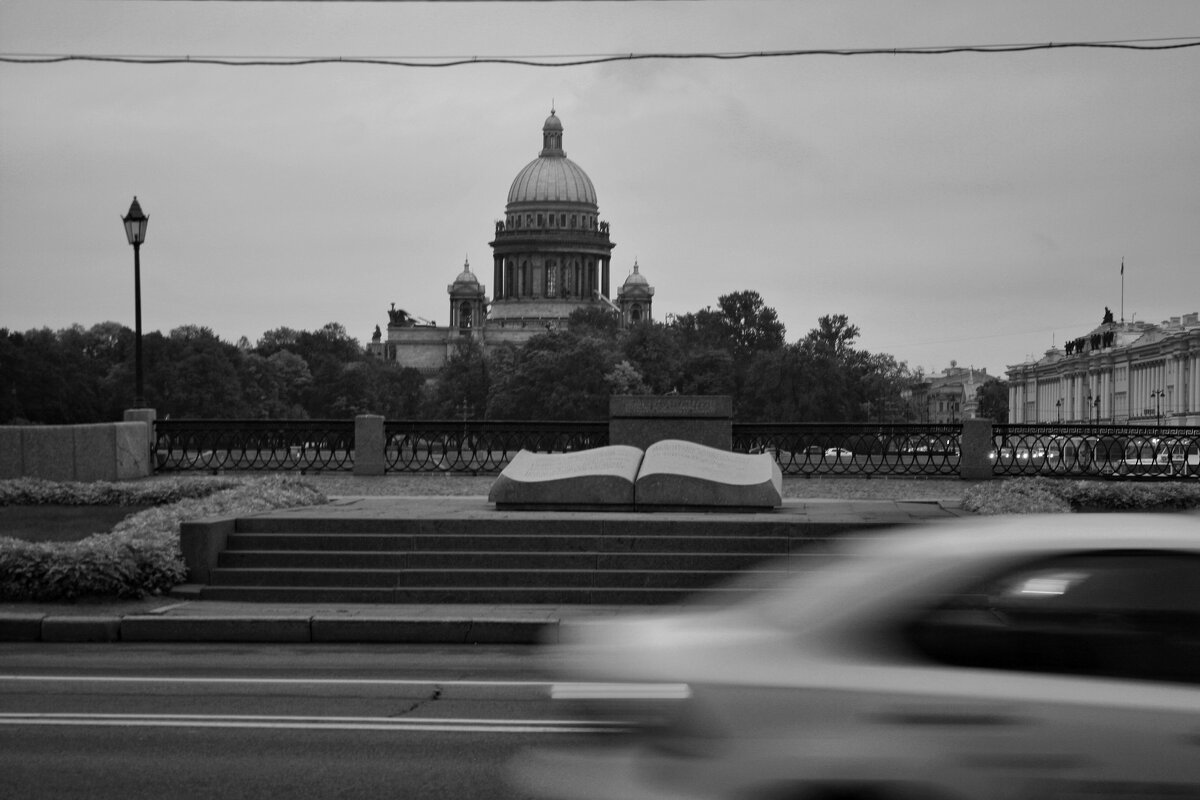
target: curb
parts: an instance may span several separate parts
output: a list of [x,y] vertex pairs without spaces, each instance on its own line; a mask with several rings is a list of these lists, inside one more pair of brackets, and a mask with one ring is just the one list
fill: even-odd
[[460,617],[435,618],[371,617],[345,617],[325,615],[225,616],[181,616],[138,614],[123,616],[59,616],[19,614],[0,614],[0,642],[109,643],[116,642],[237,643],[424,644],[499,644],[532,645],[558,641],[559,619],[479,619]]
[[121,619],[116,617],[59,616],[61,617],[46,617],[41,624],[41,642],[118,642],[121,634]]

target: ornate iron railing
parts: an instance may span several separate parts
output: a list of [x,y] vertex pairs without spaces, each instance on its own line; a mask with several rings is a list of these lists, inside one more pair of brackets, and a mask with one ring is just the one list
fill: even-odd
[[[1189,427],[1069,425],[993,425],[991,451],[969,454],[968,464],[980,464],[986,456],[996,476],[1038,476],[1183,479],[1200,479],[1200,428]],[[957,476],[963,463],[961,424],[921,424],[733,423],[733,449],[738,452],[771,452],[785,474],[807,476]],[[298,472],[349,470],[355,465],[355,420],[234,421],[206,420],[159,420],[154,423],[158,471],[293,470]],[[522,449],[543,452],[565,452],[591,449],[609,444],[607,421],[559,421],[432,420],[383,422],[383,470],[390,472],[442,472],[497,473]]]
[[434,420],[385,422],[385,470],[392,472],[418,472],[439,471],[479,473],[500,471],[522,449],[538,452],[565,452],[591,449],[609,444],[607,420],[582,422]]
[[155,430],[157,470],[162,471],[195,470],[294,470],[302,472],[353,469],[354,420],[155,420]]
[[957,475],[960,461],[961,425],[945,424],[914,424],[734,423],[733,428],[733,450],[741,452],[768,452],[774,455],[785,475]]
[[1200,428],[1151,426],[1059,425],[1022,425],[1008,424],[993,426],[995,445],[991,455],[995,475],[1012,476],[1052,475],[1175,479],[1180,478],[1200,478]]

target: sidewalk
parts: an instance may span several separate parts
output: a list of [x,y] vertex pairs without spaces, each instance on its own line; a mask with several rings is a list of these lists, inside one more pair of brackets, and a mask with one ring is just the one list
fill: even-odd
[[[665,608],[661,606],[517,605],[249,604],[167,598],[160,605],[135,613],[53,613],[0,610],[0,642],[28,641],[53,642],[172,642],[458,644],[533,644],[557,641],[561,625]],[[782,513],[807,522],[870,523],[909,523],[951,519],[967,515],[952,501],[840,500],[790,500]],[[381,497],[366,503],[345,503],[350,497],[341,497],[330,512],[342,516],[355,507],[368,516],[383,513]]]

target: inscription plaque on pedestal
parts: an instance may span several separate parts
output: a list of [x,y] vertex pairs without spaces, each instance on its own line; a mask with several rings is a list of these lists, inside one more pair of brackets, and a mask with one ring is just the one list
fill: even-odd
[[644,396],[613,396],[610,401],[609,439],[611,443],[629,445],[646,449],[656,442],[671,439],[686,440],[727,451],[732,449],[732,400],[731,396],[648,395]]

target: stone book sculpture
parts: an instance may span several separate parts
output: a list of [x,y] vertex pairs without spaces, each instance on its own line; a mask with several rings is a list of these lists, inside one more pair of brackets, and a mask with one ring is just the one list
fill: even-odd
[[673,510],[706,508],[724,510],[760,510],[776,508],[782,504],[782,472],[771,455],[734,453],[683,440],[660,440],[644,450],[623,444],[570,453],[537,453],[521,450],[492,485],[488,499],[500,509],[613,510]]

